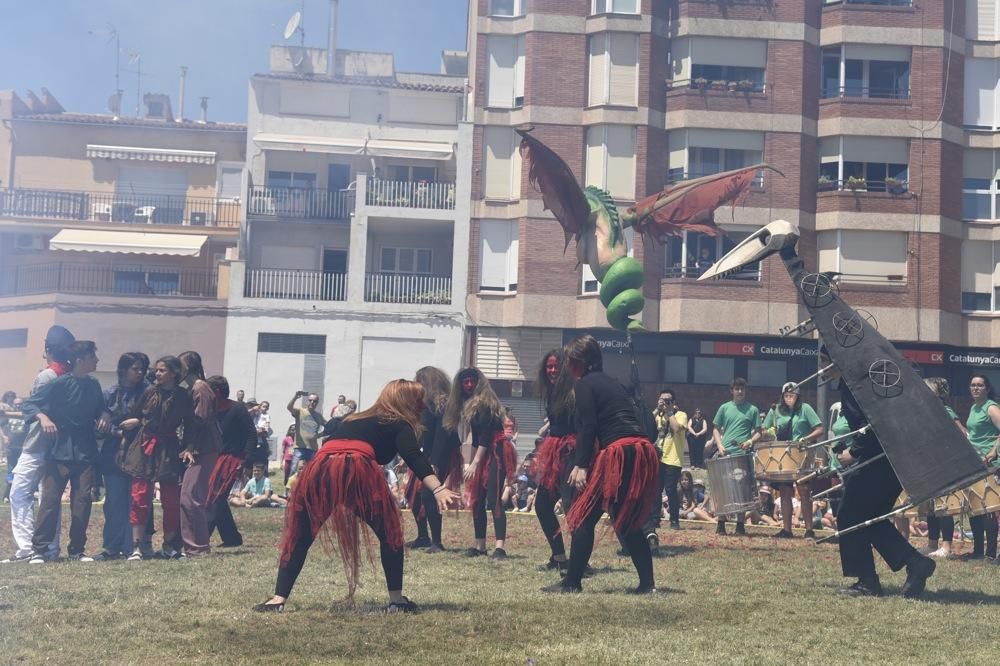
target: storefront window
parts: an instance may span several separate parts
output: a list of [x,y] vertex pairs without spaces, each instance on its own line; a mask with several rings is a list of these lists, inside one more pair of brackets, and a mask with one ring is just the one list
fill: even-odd
[[705,357],[696,357],[694,364],[694,384],[727,385],[732,381],[734,375],[734,360],[729,358]]

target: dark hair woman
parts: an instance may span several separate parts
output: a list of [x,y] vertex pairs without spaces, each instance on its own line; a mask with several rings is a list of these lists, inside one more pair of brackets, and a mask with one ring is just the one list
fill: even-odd
[[[984,458],[988,464],[997,465],[997,442],[1000,435],[1000,405],[995,401],[993,389],[990,379],[984,375],[976,374],[970,378],[969,389],[973,401],[966,424],[969,441]],[[967,556],[971,559],[982,559],[984,555],[989,558],[996,558],[998,541],[998,525],[996,512],[970,517],[970,527],[973,533],[973,551]]]
[[122,470],[131,477],[131,507],[129,521],[132,526],[133,550],[130,560],[139,560],[151,556],[142,546],[147,518],[151,509],[154,484],[160,482],[160,498],[163,514],[163,554],[170,558],[179,557],[181,545],[180,530],[179,479],[182,469],[182,447],[177,435],[178,429],[183,426],[184,437],[183,452],[191,449],[190,435],[195,431],[193,405],[189,394],[178,385],[183,372],[180,359],[166,355],[155,362],[155,384],[147,388],[133,408],[132,416],[118,425],[127,434],[122,454]]
[[224,376],[212,376],[206,380],[215,394],[215,408],[221,432],[222,450],[217,459],[209,479],[207,520],[209,536],[217,529],[222,540],[221,547],[236,547],[242,545],[243,539],[237,527],[229,505],[229,492],[239,478],[246,459],[257,447],[257,429],[244,403],[230,399],[230,385]]
[[556,349],[546,353],[539,366],[537,383],[540,402],[547,418],[540,433],[544,438],[538,448],[534,466],[537,483],[535,498],[535,510],[541,527],[551,550],[551,556],[544,568],[565,570],[568,565],[564,542],[555,512],[555,505],[561,498],[564,514],[571,509],[574,494],[568,480],[577,439],[573,422],[575,406],[573,388],[574,379],[565,366],[561,351]]
[[486,555],[486,510],[492,511],[496,543],[492,558],[500,560],[507,558],[505,546],[507,519],[501,500],[504,487],[512,482],[516,471],[516,449],[503,432],[504,409],[485,376],[476,368],[466,368],[460,372],[454,381],[444,415],[444,427],[450,431],[458,432],[461,442],[470,441],[465,472],[467,503],[473,515],[474,543],[465,553],[471,557]]
[[573,532],[569,568],[563,581],[542,589],[548,592],[580,592],[583,575],[593,549],[595,528],[605,512],[611,514],[617,534],[621,535],[639,576],[639,585],[634,591],[639,594],[656,592],[650,546],[642,530],[643,524],[658,501],[658,459],[655,449],[644,432],[631,401],[620,383],[604,373],[600,348],[593,336],[586,335],[569,342],[564,349],[568,369],[577,380],[574,389],[577,444],[574,453],[574,465],[568,480],[580,493],[567,516],[567,527]]
[[[338,550],[346,571],[349,599],[353,598],[358,576],[360,555],[359,542],[360,522],[367,523],[380,542],[381,561],[389,594],[388,612],[406,612],[415,610],[417,606],[402,594],[404,547],[398,508],[386,484],[382,467],[399,455],[430,490],[440,511],[445,509],[455,496],[438,479],[419,447],[420,415],[424,408],[422,387],[416,382],[399,379],[389,383],[370,409],[346,417],[335,438],[329,440],[301,472],[286,511],[286,525],[282,541],[275,594],[270,600],[254,607],[257,612],[281,612],[305,561],[309,549],[318,535],[330,549]],[[371,539],[366,531],[369,561],[373,559]]]
[[221,448],[221,432],[217,418],[215,393],[206,381],[201,356],[195,351],[186,351],[179,356],[184,368],[184,381],[191,395],[195,416],[191,438],[192,446],[181,455],[188,466],[183,476],[180,499],[182,536],[185,552],[190,555],[207,554],[210,550],[208,520],[209,481]]
[[[436,367],[426,366],[417,371],[415,380],[424,390],[424,409],[421,414],[422,433],[420,439],[421,450],[430,462],[440,480],[445,484],[449,471],[447,463],[448,457],[438,460],[436,445],[441,440],[442,420],[445,403],[452,383],[446,373]],[[410,548],[428,548],[428,552],[436,553],[444,550],[441,538],[442,517],[430,490],[424,487],[417,475],[412,470],[408,470],[404,492],[418,529],[417,538],[405,544]]]

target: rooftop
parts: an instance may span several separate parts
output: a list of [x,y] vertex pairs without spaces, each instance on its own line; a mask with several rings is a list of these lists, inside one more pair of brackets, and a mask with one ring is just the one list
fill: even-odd
[[271,79],[309,81],[345,85],[380,87],[385,88],[459,94],[464,92],[464,79],[460,77],[429,74],[411,74],[400,72],[394,77],[336,76],[314,73],[278,72],[257,73],[256,77]]
[[168,129],[179,129],[219,131],[246,132],[246,124],[218,122],[202,122],[191,120],[180,121],[149,118],[123,117],[117,117],[107,114],[95,114],[62,112],[64,113],[17,114],[16,118],[20,120],[27,120],[49,122],[81,123],[116,126],[129,126]]

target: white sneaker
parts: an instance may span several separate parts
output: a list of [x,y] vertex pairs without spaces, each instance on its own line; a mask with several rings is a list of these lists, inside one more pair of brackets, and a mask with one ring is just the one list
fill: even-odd
[[95,562],[94,558],[83,553],[76,553],[78,554],[70,555],[68,558],[69,561],[83,562],[86,563]]
[[29,564],[35,565],[36,564],[42,564],[46,563],[45,557],[39,554],[32,554],[31,558],[28,560]]
[[951,553],[950,550],[946,550],[943,548],[938,548],[938,549],[925,554],[932,558],[946,559],[951,557]]
[[137,548],[133,552],[127,559],[127,561],[142,561],[144,558],[143,554],[141,550]]

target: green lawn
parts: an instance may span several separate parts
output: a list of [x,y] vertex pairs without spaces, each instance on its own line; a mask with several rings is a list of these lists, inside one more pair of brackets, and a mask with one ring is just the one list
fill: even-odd
[[[247,545],[192,561],[28,564],[0,565],[0,603],[11,605],[0,611],[0,663],[283,664],[314,663],[386,664],[520,664],[787,663],[996,664],[998,656],[997,619],[1000,608],[1000,566],[949,561],[940,564],[923,601],[909,601],[897,596],[904,574],[883,574],[888,599],[840,599],[833,593],[841,583],[835,546],[769,539],[763,531],[748,539],[715,536],[711,527],[687,523],[681,532],[662,532],[666,546],[655,564],[660,595],[636,598],[622,593],[636,582],[630,561],[617,557],[613,535],[600,541],[592,562],[600,574],[586,581],[583,595],[551,596],[537,591],[555,578],[535,569],[548,555],[534,515],[510,515],[509,562],[498,563],[461,556],[472,528],[468,514],[449,515],[445,524],[446,546],[455,550],[433,556],[418,551],[407,556],[405,593],[422,606],[421,614],[388,616],[378,611],[386,601],[380,570],[366,567],[357,610],[329,610],[345,589],[340,564],[315,547],[285,614],[261,616],[248,609],[272,593],[282,514],[281,510],[237,510]],[[0,553],[12,552],[7,505],[0,511]],[[95,505],[89,550],[99,548],[100,505]],[[403,523],[413,532],[408,513]]]

